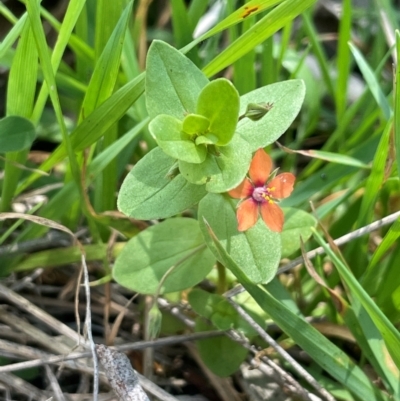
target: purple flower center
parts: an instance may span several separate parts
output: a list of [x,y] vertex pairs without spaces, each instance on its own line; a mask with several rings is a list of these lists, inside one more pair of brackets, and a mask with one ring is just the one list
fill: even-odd
[[271,196],[270,189],[264,186],[260,186],[262,187],[255,187],[253,191],[252,196],[255,201],[259,203],[263,203],[267,201],[271,201]]

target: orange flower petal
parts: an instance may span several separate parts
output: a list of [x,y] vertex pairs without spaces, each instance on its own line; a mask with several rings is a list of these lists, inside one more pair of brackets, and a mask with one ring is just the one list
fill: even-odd
[[239,186],[229,191],[228,192],[228,193],[231,197],[239,199],[243,199],[248,197],[252,195],[254,188],[250,181],[246,178],[245,178]]
[[271,192],[272,197],[278,199],[282,199],[287,197],[291,194],[296,177],[291,173],[282,173],[277,176],[268,183],[267,187]]
[[242,202],[239,207],[237,211],[238,229],[240,231],[245,231],[254,226],[257,221],[258,217],[258,203],[251,198]]
[[263,186],[266,182],[271,172],[272,168],[272,161],[269,155],[262,149],[258,149],[254,155],[250,165],[249,175],[255,187]]
[[272,231],[277,232],[281,232],[283,228],[284,219],[284,215],[281,209],[276,203],[272,202],[266,202],[261,205],[261,214],[262,218],[265,223]]

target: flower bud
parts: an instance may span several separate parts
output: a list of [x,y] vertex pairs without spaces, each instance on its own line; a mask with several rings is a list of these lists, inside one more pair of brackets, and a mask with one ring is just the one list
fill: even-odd
[[252,120],[253,121],[257,121],[261,119],[263,117],[272,109],[273,105],[274,104],[268,103],[249,103],[247,106],[246,113],[245,111],[244,117],[246,117]]

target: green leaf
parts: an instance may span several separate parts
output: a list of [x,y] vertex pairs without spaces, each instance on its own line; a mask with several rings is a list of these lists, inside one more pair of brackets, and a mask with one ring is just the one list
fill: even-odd
[[275,276],[281,256],[281,243],[280,234],[270,230],[260,218],[255,226],[244,232],[237,231],[237,225],[235,201],[226,195],[216,194],[209,194],[200,201],[198,213],[199,217],[199,223],[207,244],[218,259],[219,254],[208,234],[207,227],[204,222],[204,218],[209,223],[225,250],[251,281],[255,283],[267,283]]
[[[248,352],[243,346],[225,336],[215,337],[216,338],[205,339],[197,342],[197,347],[202,359],[209,369],[218,376],[225,377],[231,375],[239,368],[241,363],[245,360]],[[212,330],[212,327],[202,320],[204,319],[196,318],[195,332],[202,332]]]
[[183,121],[182,127],[183,131],[189,135],[198,135],[206,133],[208,130],[210,125],[210,121],[205,117],[201,115],[195,114],[188,114]]
[[200,163],[204,161],[206,157],[207,151],[206,147],[202,145],[197,146],[190,136],[182,131],[182,122],[171,115],[160,114],[150,122],[149,129],[153,136],[154,135],[160,148],[170,157],[190,163]]
[[122,185],[118,198],[118,206],[119,210],[128,216],[133,218],[145,220],[166,218],[182,212],[200,201],[206,194],[204,186],[193,185],[189,183],[180,175],[168,178],[175,163],[175,160],[166,155],[158,146],[150,152],[138,162],[125,179]]
[[214,192],[218,193],[225,192],[239,185],[244,178],[248,170],[252,156],[249,144],[239,136],[235,135],[232,140],[227,146],[216,148],[217,154],[213,154],[209,149],[205,161],[199,164],[188,163],[181,161],[179,163],[179,168],[182,175],[190,182],[194,184],[206,184],[206,190],[209,192]]
[[236,311],[222,295],[212,294],[200,289],[194,289],[189,294],[189,302],[195,312],[199,315],[207,319],[211,320],[215,327],[221,330],[227,330],[234,327],[238,316]]
[[[189,292],[188,300],[193,310],[199,315],[211,321],[215,327],[221,330],[227,330],[231,328],[234,328],[239,330],[247,336],[255,336],[257,333],[248,323],[243,320],[234,308],[222,295],[214,294],[205,291],[197,288],[196,288]],[[262,325],[263,319],[258,319]]]
[[240,115],[246,113],[247,106],[251,103],[256,103],[263,104],[268,103],[273,106],[259,121],[253,121],[247,118],[242,118],[238,125],[237,131],[244,139],[250,143],[251,149],[253,151],[266,146],[277,140],[290,126],[299,112],[303,102],[305,94],[305,86],[302,80],[289,80],[262,87],[240,97]]
[[31,121],[22,117],[16,116],[9,116],[0,120],[0,153],[4,153],[18,151],[29,148],[35,138],[35,128]]
[[171,46],[158,40],[154,40],[151,45],[147,56],[146,67],[146,104],[149,115],[153,118],[160,114],[167,114],[173,116],[182,120],[187,113],[194,113],[196,109],[197,101],[199,95],[204,86],[209,82],[205,75],[186,57],[180,52]]
[[285,219],[283,230],[281,234],[282,246],[282,257],[288,257],[296,251],[300,249],[300,236],[304,242],[313,234],[311,228],[316,226],[317,221],[312,215],[299,209],[289,208],[283,208]]
[[148,228],[129,240],[116,260],[113,270],[113,277],[121,285],[134,291],[146,294],[156,294],[161,283],[160,294],[178,291],[194,286],[202,280],[211,270],[215,262],[215,258],[205,245],[204,240],[196,220],[187,218],[173,218]]
[[239,95],[236,89],[231,82],[223,78],[220,78],[213,81],[206,85],[200,94],[197,105],[197,113],[206,117],[210,122],[209,132],[217,137],[218,139],[217,145],[225,145],[229,143],[234,135],[238,120],[239,112]]

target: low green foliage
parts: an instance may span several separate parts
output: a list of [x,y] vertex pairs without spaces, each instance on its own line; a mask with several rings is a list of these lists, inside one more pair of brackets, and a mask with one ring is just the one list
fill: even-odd
[[[214,27],[197,34],[212,2],[171,0],[171,31],[156,24],[159,12],[150,7],[149,28],[145,31],[134,1],[69,0],[64,19],[60,23],[35,0],[26,0],[27,12],[18,19],[1,3],[0,11],[13,25],[0,44],[0,66],[9,72],[4,113],[0,120],[0,212],[9,212],[17,196],[52,185],[45,204],[36,206],[30,213],[59,222],[75,232],[83,223],[94,242],[85,246],[87,260],[105,260],[101,281],[112,280],[140,294],[185,296],[187,290],[190,307],[198,314],[195,331],[236,329],[257,342],[256,334],[221,294],[238,283],[248,291],[236,299],[261,326],[268,318],[281,329],[278,339],[301,347],[311,359],[306,368],[338,399],[400,400],[400,340],[397,329],[400,322],[400,249],[394,246],[399,237],[399,220],[369,236],[348,239],[341,256],[325,242],[348,234],[397,211],[400,197],[399,165],[400,145],[400,75],[397,67],[393,82],[390,65],[400,59],[400,34],[395,29],[399,17],[389,1],[376,1],[369,10],[358,8],[349,0],[342,2],[335,52],[320,38],[316,0],[260,0],[224,2]],[[225,336],[198,342],[199,353],[211,370],[223,377],[234,373],[247,356],[247,350]],[[29,255],[0,255],[0,273],[5,274],[81,261],[79,248],[46,250]],[[40,238],[48,229],[20,221],[14,225],[1,224],[0,245]],[[326,255],[307,267],[276,277],[279,265],[300,255],[301,239],[309,250],[321,244]],[[38,139],[57,142],[39,167],[29,152]],[[152,335],[165,332],[165,321],[154,303],[148,321]],[[113,229],[122,234],[111,252],[116,263],[108,270],[107,244]],[[45,19],[56,32],[55,46],[50,50],[41,20]],[[215,294],[195,287],[204,279],[216,288]],[[327,229],[323,240],[316,225],[319,219]],[[324,318],[315,328],[309,321]],[[66,48],[75,61],[67,63]],[[143,46],[148,38],[153,39],[148,49]],[[315,210],[312,214],[308,201],[312,200]],[[354,82],[362,82],[358,92]],[[345,332],[345,339],[334,335]]]

